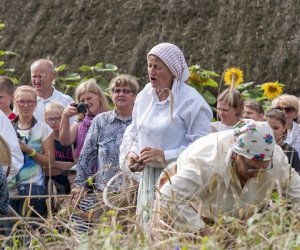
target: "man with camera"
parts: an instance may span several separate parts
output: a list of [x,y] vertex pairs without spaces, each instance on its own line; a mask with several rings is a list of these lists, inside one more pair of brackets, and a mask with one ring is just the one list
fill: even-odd
[[44,121],[44,113],[45,105],[50,101],[56,101],[60,103],[65,107],[73,101],[71,97],[59,91],[54,88],[53,83],[57,77],[53,63],[47,59],[38,59],[32,63],[30,67],[31,75],[31,79],[32,85],[35,89],[37,93],[37,106],[34,113],[34,116],[36,119]]

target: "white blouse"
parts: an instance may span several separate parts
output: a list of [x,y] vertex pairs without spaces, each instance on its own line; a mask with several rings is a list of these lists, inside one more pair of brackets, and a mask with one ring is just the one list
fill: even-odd
[[130,140],[132,145],[129,151],[132,151],[139,155],[140,151],[147,146],[164,150],[165,161],[170,162],[176,159],[183,150],[190,144],[197,139],[210,133],[211,131],[210,122],[212,118],[212,113],[211,109],[204,99],[196,90],[182,82],[177,89],[173,83],[172,93],[173,99],[171,102],[171,94],[165,101],[159,101],[157,94],[149,82],[142,91],[138,94],[133,111],[133,121],[126,131],[124,137]]

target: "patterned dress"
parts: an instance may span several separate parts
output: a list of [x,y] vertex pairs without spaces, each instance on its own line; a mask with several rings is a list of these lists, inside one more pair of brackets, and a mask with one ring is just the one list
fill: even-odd
[[[87,135],[78,160],[76,177],[74,182],[76,186],[85,186],[88,178],[96,173],[94,187],[99,190],[102,191],[109,179],[119,172],[119,150],[126,127],[131,124],[132,118],[130,117],[124,120],[113,110],[100,114],[94,118]],[[83,199],[82,199],[78,205],[78,209],[84,212],[87,212],[95,207],[97,203],[97,200],[94,194],[90,193]],[[72,215],[72,221],[75,223],[74,228],[80,233],[88,231],[91,225],[91,222],[82,218],[76,213]],[[118,181],[114,189],[119,189],[122,184]]]
[[119,171],[119,149],[126,127],[131,124],[132,118],[130,117],[124,121],[114,110],[99,114],[99,115],[94,118],[85,140],[77,165],[77,172],[75,180],[75,186],[83,186],[88,178],[98,172],[95,181],[95,188],[102,191],[107,181]]

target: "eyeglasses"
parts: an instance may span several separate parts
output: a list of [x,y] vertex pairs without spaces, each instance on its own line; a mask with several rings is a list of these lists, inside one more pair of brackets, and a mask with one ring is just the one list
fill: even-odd
[[51,118],[45,118],[45,121],[48,123],[55,123],[60,121],[61,119],[61,117],[55,117]]
[[130,89],[121,89],[117,88],[119,89],[112,89],[112,92],[115,94],[121,94],[119,93],[128,94],[132,92],[136,92]]
[[285,113],[290,113],[296,110],[295,109],[295,108],[291,106],[284,107],[280,106],[274,108],[280,110],[287,112]]
[[243,161],[245,167],[247,172],[249,173],[258,172],[264,172],[272,169],[273,167],[273,160],[271,157],[270,165],[269,163],[268,167],[264,168],[259,168],[252,166],[249,164],[244,160]]
[[36,101],[34,100],[20,100],[15,102],[17,103],[17,104],[22,107],[25,107],[26,103],[28,107],[33,107],[36,103]]

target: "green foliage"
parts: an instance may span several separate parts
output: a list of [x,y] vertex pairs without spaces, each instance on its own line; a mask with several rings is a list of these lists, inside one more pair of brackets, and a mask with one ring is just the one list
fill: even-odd
[[189,67],[190,75],[189,79],[188,80],[189,85],[195,88],[203,97],[207,102],[210,105],[214,105],[216,101],[216,97],[210,92],[210,88],[218,88],[218,83],[213,79],[221,76],[213,71],[210,71],[202,69],[199,65],[196,64]]
[[81,83],[87,80],[92,78],[96,79],[99,84],[103,90],[107,89],[110,79],[114,76],[118,74],[118,66],[111,64],[105,64],[100,62],[93,66],[83,65],[79,67],[79,72],[68,72],[69,68],[67,64],[63,64],[54,69],[56,70],[58,76],[55,84],[58,89],[63,92],[72,95],[75,88]]
[[[13,77],[13,72],[14,74],[15,70],[14,68],[6,67],[6,63],[3,58],[1,61],[0,59],[0,75],[5,75],[10,76],[14,83],[17,84],[19,83],[18,79],[15,77]],[[0,50],[0,56],[1,58],[14,57],[19,57],[19,54],[16,53],[12,51],[2,50]],[[5,28],[5,24],[4,23],[0,21],[0,30],[2,30]]]

